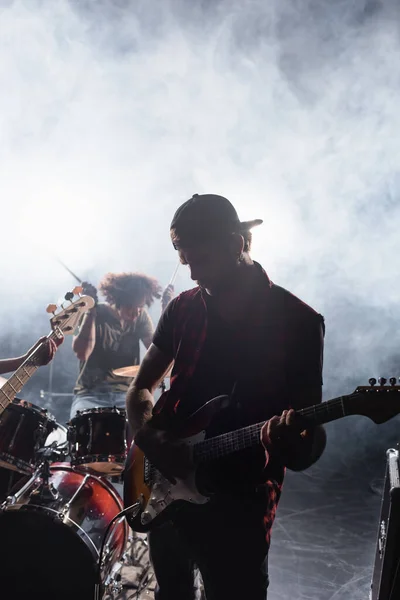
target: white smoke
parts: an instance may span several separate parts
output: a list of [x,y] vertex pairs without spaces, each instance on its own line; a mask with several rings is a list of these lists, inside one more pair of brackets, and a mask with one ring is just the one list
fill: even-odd
[[[274,281],[289,288],[325,315],[327,323],[326,380],[334,389],[340,387],[337,378],[375,374],[397,351],[397,337],[392,328],[399,316],[400,287],[396,262],[400,247],[397,230],[400,115],[398,109],[400,43],[392,6],[359,2],[336,3],[292,2],[223,2],[200,5],[171,2],[49,2],[31,1],[3,2],[0,15],[0,94],[2,241],[2,327],[7,332],[18,326],[9,315],[25,306],[28,294],[32,312],[43,299],[55,300],[75,283],[54,258],[56,254],[80,276],[97,280],[107,271],[141,270],[157,276],[166,285],[177,261],[169,240],[169,223],[176,206],[196,192],[220,193],[232,199],[242,219],[264,218],[264,225],[255,231],[253,256],[263,264]],[[177,278],[178,291],[192,284],[183,268]]]
[[[253,257],[262,263],[273,280],[301,297],[326,317],[325,398],[348,392],[372,375],[399,375],[400,341],[399,219],[400,149],[399,73],[400,55],[397,6],[394,0],[269,0],[96,0],[0,0],[0,195],[1,201],[0,288],[2,355],[23,352],[47,329],[44,305],[60,298],[77,283],[56,261],[58,255],[78,276],[96,283],[108,271],[139,270],[155,276],[166,286],[178,260],[169,240],[169,224],[176,207],[194,193],[218,193],[232,199],[242,219],[263,218],[265,223],[254,231]],[[300,489],[317,488],[355,462],[350,479],[368,472],[367,445],[375,445],[382,466],[385,448],[398,439],[396,419],[377,430],[360,417],[330,426],[330,449],[312,471],[299,476]],[[67,339],[54,360],[54,391],[71,393],[78,364]],[[42,368],[32,380],[32,402],[46,405],[38,396],[39,387],[48,388],[48,368]],[[70,398],[60,397],[47,404],[62,423],[68,419]],[[182,266],[176,281],[177,292],[193,284]],[[290,570],[296,579],[295,597],[303,580],[291,553]],[[322,545],[337,534],[338,520],[334,518]],[[275,563],[273,594],[279,594],[279,560]],[[340,482],[333,502],[344,503]],[[291,588],[284,569],[281,590]],[[356,547],[357,561],[368,549]],[[318,593],[322,591],[323,576],[318,572]],[[159,306],[151,312],[157,320]]]

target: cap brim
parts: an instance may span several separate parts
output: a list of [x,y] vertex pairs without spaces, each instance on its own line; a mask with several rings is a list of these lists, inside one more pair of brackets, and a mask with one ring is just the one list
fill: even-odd
[[240,223],[241,229],[244,231],[252,229],[253,227],[261,225],[263,222],[264,221],[260,219],[257,219],[249,221],[241,222]]

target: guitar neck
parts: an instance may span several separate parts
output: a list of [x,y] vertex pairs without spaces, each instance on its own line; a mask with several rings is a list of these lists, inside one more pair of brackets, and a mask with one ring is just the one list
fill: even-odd
[[[40,346],[34,350],[0,389],[0,416],[4,411],[15,398],[39,367],[40,366],[37,360],[41,347]],[[46,337],[49,339],[53,339],[57,337],[56,333],[53,331]]]
[[[260,445],[260,433],[265,421],[252,425],[205,440],[194,445],[194,457],[197,463],[223,457],[237,451]],[[345,408],[345,401],[351,399],[352,395],[347,396],[342,396],[320,404],[296,411],[296,415],[300,416],[306,428],[307,425],[319,425],[342,418],[347,414]]]

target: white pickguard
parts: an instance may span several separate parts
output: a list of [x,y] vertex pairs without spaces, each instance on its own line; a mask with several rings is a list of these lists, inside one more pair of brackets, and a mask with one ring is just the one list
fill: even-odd
[[[168,480],[162,476],[160,472],[156,471],[153,477],[153,484],[151,490],[151,496],[141,516],[141,522],[146,525],[150,524],[153,519],[163,512],[174,501],[181,500],[196,504],[204,504],[209,501],[209,497],[203,495],[197,490],[195,480],[195,470],[186,479],[177,479],[176,484],[173,484]],[[184,440],[189,446],[202,441],[205,439],[205,431],[202,431],[193,436]]]

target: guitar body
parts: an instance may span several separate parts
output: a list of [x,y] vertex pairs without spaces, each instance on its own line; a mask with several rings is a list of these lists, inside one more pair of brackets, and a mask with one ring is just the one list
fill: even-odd
[[[140,500],[141,508],[138,514],[134,517],[127,515],[128,523],[133,530],[139,532],[146,532],[164,521],[169,519],[176,508],[184,502],[199,504],[207,503],[210,499],[198,490],[196,484],[196,469],[184,480],[177,479],[176,485],[171,483],[149,464],[144,454],[139,447],[132,443],[127,459],[124,475],[124,504],[126,508]],[[220,396],[209,401],[186,421],[178,436],[191,446],[206,439],[206,431],[216,414],[228,405],[226,396]]]

